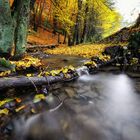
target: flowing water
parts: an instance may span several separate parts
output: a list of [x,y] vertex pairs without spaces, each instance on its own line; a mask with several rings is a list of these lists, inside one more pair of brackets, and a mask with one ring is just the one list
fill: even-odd
[[81,57],[74,56],[60,55],[50,55],[46,56],[46,54],[42,55],[42,52],[41,54],[38,54],[34,55],[36,54],[32,55],[42,59],[42,62],[45,63],[43,64],[47,66],[47,70],[61,69],[63,67],[71,65],[75,67],[77,67],[83,65],[84,62],[88,60],[88,59]]
[[[58,85],[54,89],[49,91],[49,94],[47,100],[50,110],[38,114],[33,116],[26,119],[22,117],[14,123],[15,127],[13,138],[15,140],[140,140],[140,77],[135,79],[130,79],[127,75],[123,74],[118,74],[100,73],[96,75],[91,75],[84,73],[83,75],[79,69],[80,77],[78,80],[71,82]],[[58,106],[58,101],[56,97],[58,97],[62,102]]]

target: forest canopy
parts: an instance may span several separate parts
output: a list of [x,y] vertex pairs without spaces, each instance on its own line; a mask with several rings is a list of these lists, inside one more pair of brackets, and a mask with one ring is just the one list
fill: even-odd
[[113,7],[114,3],[112,1],[108,0],[35,0],[31,0],[32,8],[33,6],[32,16],[34,20],[32,24],[34,29],[37,30],[38,26],[42,25],[48,28],[52,28],[55,32],[53,33],[58,32],[66,36],[68,36],[69,40],[69,44],[72,45],[81,43],[86,42],[93,42],[109,35],[117,31],[120,27],[121,16],[120,15]]

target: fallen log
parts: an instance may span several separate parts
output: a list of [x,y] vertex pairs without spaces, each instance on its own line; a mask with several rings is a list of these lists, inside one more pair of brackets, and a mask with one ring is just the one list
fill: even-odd
[[47,85],[45,84],[49,85],[55,83],[66,81],[73,80],[77,78],[78,78],[78,76],[72,75],[68,78],[63,77],[65,76],[55,76],[39,77],[24,77],[26,76],[18,77],[14,77],[4,78],[0,78],[0,90],[8,88],[22,87],[29,86],[34,86],[33,84],[37,85],[35,86],[43,85]]
[[49,49],[53,49],[59,46],[58,44],[50,44],[48,45],[28,45],[26,49],[28,51],[26,52],[32,51],[38,49],[36,50],[40,49],[43,49],[48,48]]

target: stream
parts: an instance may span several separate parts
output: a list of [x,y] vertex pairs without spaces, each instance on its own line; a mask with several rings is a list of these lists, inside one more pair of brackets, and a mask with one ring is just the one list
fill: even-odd
[[[140,101],[140,96],[139,91],[135,89],[136,84],[140,79],[135,80],[131,79],[125,74],[120,74],[116,75],[107,73],[100,73],[96,75],[84,75],[80,77],[77,81],[63,84],[56,87],[50,92],[47,101],[50,105],[49,108],[54,108],[57,104],[57,99],[51,95],[56,95],[63,100],[64,100],[63,105],[56,109],[57,110],[45,111],[33,116],[25,120],[23,117],[15,121],[15,127],[14,140],[77,140],[139,140],[140,138]],[[65,99],[67,96],[71,98]]]
[[[34,105],[37,113],[31,114],[27,110],[15,115],[16,116],[11,117],[6,129],[4,129],[4,133],[7,133],[10,137],[4,139],[0,138],[0,139],[5,140],[5,139],[12,140],[140,140],[140,74],[135,75],[133,72],[133,78],[129,76],[124,73],[120,72],[115,73],[110,71],[103,71],[96,74],[90,74],[84,69],[79,70],[79,71],[80,76],[77,80],[70,82],[58,83],[50,86],[45,93],[47,95],[46,99],[38,103],[33,103],[32,99],[35,91],[24,89],[23,90],[19,89],[20,95],[25,104],[29,104],[32,108]],[[80,58],[78,62],[74,59],[79,59],[74,57],[71,61],[76,62],[75,66],[86,60]],[[55,60],[50,59],[46,63],[53,61],[59,60],[63,61],[61,57],[56,56]],[[71,58],[64,61],[70,63]],[[60,67],[64,64],[60,65]]]
[[42,54],[42,52],[38,52],[36,53],[32,53],[31,55],[38,58],[42,59],[43,64],[47,66],[47,70],[50,70],[48,71],[56,69],[61,69],[63,67],[71,65],[75,67],[77,67],[83,65],[84,62],[89,60],[89,59],[81,57],[74,56],[62,55],[50,55]]

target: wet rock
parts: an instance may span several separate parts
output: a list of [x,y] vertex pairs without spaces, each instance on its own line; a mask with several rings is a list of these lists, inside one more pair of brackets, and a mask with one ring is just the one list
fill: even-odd
[[78,94],[82,94],[87,93],[87,90],[83,88],[82,88],[78,90],[77,89]]
[[11,122],[8,124],[7,125],[4,129],[3,132],[6,134],[11,135],[14,128],[13,123]]
[[49,91],[58,90],[62,88],[62,83],[54,83],[56,84],[53,84],[47,88],[49,88]]
[[97,57],[92,57],[91,60],[93,61],[97,64],[103,64],[104,62]]
[[66,90],[65,91],[68,97],[72,98],[73,97],[76,95],[76,91],[72,88],[68,87],[64,89]]
[[47,104],[47,108],[50,109],[52,109],[56,107],[60,104],[61,100],[60,102],[59,96],[55,96],[51,94],[48,96],[47,96],[46,100]]
[[[66,138],[63,131],[61,123],[61,120],[57,119],[59,118],[55,116],[59,115],[58,114],[58,112],[55,112],[51,113],[46,113],[38,115],[36,115],[26,120],[22,120],[18,121],[15,125],[16,126],[15,129],[16,134],[14,138],[14,140],[66,140]],[[22,128],[21,126],[22,124]]]
[[129,125],[129,123],[123,126],[122,135],[123,138],[121,139],[130,140],[139,140],[140,138],[140,127],[138,127],[135,125],[130,123]]
[[103,53],[103,55],[106,54],[104,55],[109,55],[112,57],[110,58],[115,58],[117,56],[123,56],[123,47],[121,46],[112,46],[105,48],[105,49]]

